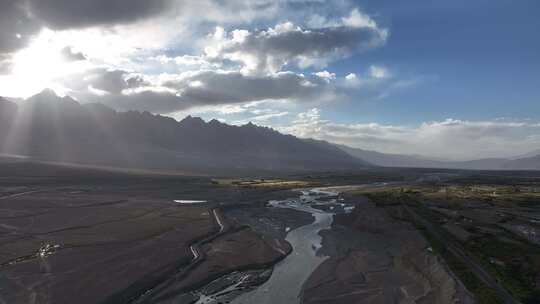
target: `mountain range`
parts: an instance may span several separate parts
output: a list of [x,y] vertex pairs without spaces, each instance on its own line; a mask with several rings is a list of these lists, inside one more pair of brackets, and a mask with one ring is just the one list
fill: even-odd
[[233,126],[214,120],[206,122],[200,118],[189,116],[180,121],[168,117],[137,111],[119,112],[101,104],[80,104],[69,96],[60,97],[50,90],[46,90],[28,99],[17,103],[0,98],[0,153],[22,155],[41,160],[131,168],[219,172],[234,169],[249,170],[256,169],[274,171],[328,170],[360,169],[372,166],[490,170],[540,170],[540,151],[508,159],[500,158],[459,161],[432,159],[424,156],[391,154],[353,148],[312,139],[302,139],[289,135],[282,134],[270,128],[257,126],[251,123],[241,126]]
[[252,169],[289,171],[308,170],[324,170],[364,168],[370,165],[327,142],[300,139],[291,135],[285,135],[269,128],[256,126],[250,123],[242,126],[227,125],[216,120],[206,122],[199,118],[189,116],[180,121],[147,112],[118,112],[101,104],[80,104],[69,97],[59,97],[52,91],[46,90],[18,104],[4,99],[0,100],[0,152],[27,156],[40,160],[147,169],[184,170],[208,170],[215,171],[231,169]]

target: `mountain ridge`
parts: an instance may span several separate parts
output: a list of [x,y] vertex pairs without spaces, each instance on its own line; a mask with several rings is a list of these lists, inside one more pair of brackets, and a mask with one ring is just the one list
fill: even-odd
[[43,160],[139,168],[191,170],[204,169],[222,170],[231,169],[260,169],[273,171],[326,170],[364,168],[370,165],[325,142],[305,140],[281,133],[270,128],[257,126],[251,123],[241,126],[233,126],[214,120],[206,122],[200,118],[189,116],[179,121],[169,117],[134,111],[118,112],[102,104],[81,104],[69,97],[59,97],[51,91],[44,91],[17,105],[4,99],[0,100],[1,114],[0,153],[24,155]]
[[529,153],[515,158],[491,158],[463,161],[442,160],[416,155],[390,154],[354,148],[313,139],[301,139],[289,134],[282,134],[271,128],[250,123],[240,126],[226,124],[214,119],[207,122],[201,118],[189,115],[179,121],[169,117],[136,111],[119,112],[102,104],[96,103],[80,104],[69,96],[59,97],[51,90],[46,90],[21,102],[16,103],[0,96],[0,153],[23,155],[43,160],[146,169],[198,170],[257,169],[274,171],[331,170],[365,168],[370,166],[491,170],[540,170],[540,155]]

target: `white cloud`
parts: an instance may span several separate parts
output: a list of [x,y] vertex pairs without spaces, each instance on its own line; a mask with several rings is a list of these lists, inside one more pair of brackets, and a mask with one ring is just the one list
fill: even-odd
[[239,30],[234,30],[228,33],[224,33],[222,28],[217,28],[212,40],[205,49],[206,56],[212,60],[228,60],[241,64],[245,73],[274,73],[280,71],[284,66],[293,64],[305,69],[311,66],[324,67],[331,61],[348,56],[353,53],[375,48],[385,44],[388,33],[386,29],[378,28],[375,23],[366,25],[360,24],[349,26],[344,24],[312,29],[305,29],[290,22],[285,22],[264,30],[255,31]]
[[345,79],[349,81],[353,81],[358,79],[358,78],[355,73],[351,73],[347,75],[346,75]]
[[92,94],[99,96],[105,96],[111,94],[107,91],[95,88],[91,85],[88,85],[88,91]]
[[341,124],[322,119],[321,111],[317,109],[312,109],[303,113],[298,114],[297,118],[291,125],[279,127],[279,130],[299,136],[316,138],[364,149],[393,153],[430,155],[436,157],[459,159],[473,159],[489,157],[506,157],[529,152],[532,147],[540,147],[540,123],[517,121],[468,121],[452,119],[423,123],[416,127],[385,125],[374,123]]
[[356,73],[349,73],[349,74],[345,76],[345,79],[343,83],[344,87],[349,88],[356,88],[360,87],[361,83],[361,81],[359,77],[358,77]]
[[350,88],[365,89],[363,90],[382,88],[383,91],[387,89],[390,84],[392,84],[391,80],[392,76],[391,72],[387,68],[380,66],[371,65],[366,73],[361,74],[351,73],[347,74],[344,78],[343,86]]
[[331,73],[325,70],[326,71],[320,71],[313,74],[321,78],[327,80],[325,81],[329,82],[336,79],[336,75],[335,73]]
[[262,121],[267,121],[274,118],[283,117],[289,115],[289,112],[285,112],[272,113],[260,115],[250,118],[250,120],[255,121],[261,122]]
[[211,111],[226,115],[233,114],[243,113],[247,111],[247,109],[241,105],[235,104],[231,105],[223,105],[215,107],[211,107],[208,111]]
[[342,20],[343,25],[353,27],[359,28],[364,27],[370,28],[377,29],[377,23],[367,15],[363,13],[357,8],[355,8],[348,17],[343,17]]
[[386,68],[379,66],[372,65],[371,67],[370,65],[370,76],[377,79],[383,79],[391,77],[390,73],[389,72]]

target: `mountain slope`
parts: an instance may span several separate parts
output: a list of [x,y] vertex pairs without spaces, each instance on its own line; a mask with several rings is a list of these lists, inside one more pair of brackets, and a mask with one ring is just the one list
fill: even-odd
[[1,97],[0,98],[0,152],[3,148],[3,143],[6,142],[8,134],[9,134],[12,123],[17,111],[17,107],[15,103],[9,101]]
[[[18,105],[2,101],[0,107],[9,108],[10,114],[0,116],[0,125],[4,124],[5,135],[0,134],[0,152],[25,155],[44,160],[139,168],[170,169],[206,169],[219,170],[224,169],[306,170],[348,169],[366,167],[366,163],[325,142],[302,140],[290,135],[284,135],[274,130],[249,124],[242,126],[232,126],[213,120],[207,123],[201,119],[189,116],[179,122],[171,118],[151,114],[147,112],[117,112],[101,104],[91,104],[81,105],[69,97],[60,98],[51,91],[45,91]],[[1,113],[9,113],[2,108]]]

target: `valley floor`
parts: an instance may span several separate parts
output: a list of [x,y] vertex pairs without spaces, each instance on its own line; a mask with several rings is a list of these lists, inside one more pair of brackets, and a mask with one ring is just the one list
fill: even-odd
[[[126,173],[32,163],[24,161],[0,162],[0,302],[11,303],[226,303],[268,285],[273,271],[283,271],[283,265],[290,267],[288,256],[300,253],[301,231],[314,223],[313,211],[333,215],[331,221],[316,233],[323,240],[320,247],[316,236],[309,236],[313,246],[303,247],[302,253],[319,257],[314,269],[302,275],[301,291],[290,303],[474,303],[537,303],[540,280],[539,218],[540,180],[532,174],[520,173],[500,175],[458,171],[383,169],[348,173],[340,172],[248,179],[197,177],[152,174],[147,172]],[[321,190],[319,186],[364,185]],[[301,195],[295,188],[313,189],[314,193]],[[267,203],[273,200],[284,202],[281,206]],[[184,205],[179,201],[201,201]],[[338,191],[338,196],[324,191]]]

